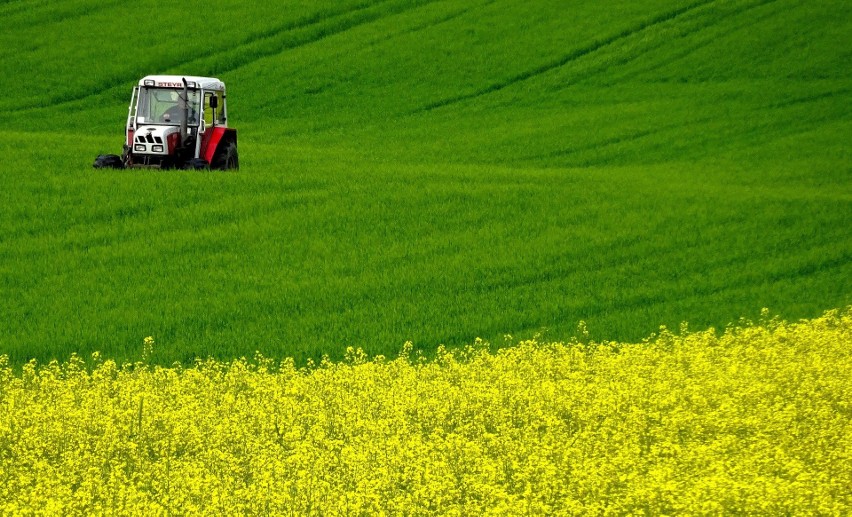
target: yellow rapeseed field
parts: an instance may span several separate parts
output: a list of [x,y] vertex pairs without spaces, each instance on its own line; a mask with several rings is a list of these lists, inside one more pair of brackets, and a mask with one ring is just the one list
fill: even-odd
[[[97,357],[13,368],[0,357],[0,514],[113,515],[428,515],[713,514],[728,513],[849,515],[852,505],[852,308],[793,324],[765,317],[759,324],[742,323],[720,332],[661,331],[641,344],[525,341],[494,350],[482,342],[426,359],[406,346],[398,359],[372,358],[350,349],[347,361],[296,368],[290,360],[279,363],[260,357],[229,362],[199,361],[192,366],[154,367],[143,362],[121,365]],[[149,356],[156,343],[148,337],[142,355]]]

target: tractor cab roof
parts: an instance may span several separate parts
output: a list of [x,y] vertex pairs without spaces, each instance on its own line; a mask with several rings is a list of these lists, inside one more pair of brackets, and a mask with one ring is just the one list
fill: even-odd
[[185,79],[191,89],[200,88],[207,90],[224,90],[225,86],[223,82],[216,78],[195,76],[167,75],[149,75],[139,80],[138,86],[142,86],[172,88],[183,88],[183,79]]

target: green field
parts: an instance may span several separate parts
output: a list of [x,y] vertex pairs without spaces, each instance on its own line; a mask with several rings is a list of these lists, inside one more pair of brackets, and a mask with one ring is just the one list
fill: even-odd
[[[349,344],[373,354],[395,354],[408,339],[423,349],[543,333],[547,340],[567,339],[583,319],[595,339],[638,340],[664,325],[720,328],[765,307],[787,319],[811,317],[852,302],[852,5],[841,0],[580,2],[536,0],[456,1],[198,2],[156,5],[98,0],[76,1],[0,0],[0,289],[0,351],[15,364],[99,351],[118,360],[137,359],[145,336],[156,337],[155,362],[190,361],[196,356],[237,357],[260,351],[268,357],[341,357]],[[138,78],[154,72],[217,76],[227,83],[230,123],[239,130],[240,172],[104,171],[90,168],[96,154],[120,152],[130,92]]]

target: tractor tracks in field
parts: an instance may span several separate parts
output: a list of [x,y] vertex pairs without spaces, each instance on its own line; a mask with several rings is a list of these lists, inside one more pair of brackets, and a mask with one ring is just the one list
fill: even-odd
[[[545,153],[529,154],[515,158],[520,163],[527,163],[531,161],[568,159],[593,151],[599,155],[598,159],[586,158],[576,162],[572,162],[570,166],[586,167],[600,164],[601,156],[607,156],[608,151],[618,153],[618,146],[629,146],[640,140],[670,134],[680,138],[692,128],[707,127],[722,120],[718,114],[714,114],[665,124],[655,124],[651,127],[636,129],[572,147],[557,149]],[[849,94],[852,89],[842,88],[827,91],[795,96],[779,101],[756,104],[742,111],[742,120],[761,120],[760,113],[766,110],[782,110]],[[786,124],[783,120],[791,120],[795,115],[789,115],[777,122],[773,132],[763,131],[766,127],[766,123],[754,122],[743,128],[743,131],[755,131],[759,134],[765,134],[765,138],[777,139],[812,130],[817,123],[815,120],[796,117],[798,124]],[[705,131],[706,135],[717,135],[722,130],[720,126],[712,131]],[[837,113],[836,118],[840,119],[844,116]]]
[[[422,7],[439,0],[380,0],[376,2],[365,1],[349,6],[322,10],[296,20],[290,20],[255,33],[223,50],[221,46],[205,51],[179,57],[160,66],[164,70],[172,70],[190,66],[200,74],[219,75],[247,66],[264,58],[311,44],[383,18],[400,14],[406,11]],[[116,88],[131,84],[139,79],[138,70],[114,75],[102,81],[99,85],[84,92],[57,95],[46,102],[42,99],[19,105],[5,111],[14,112],[55,107],[102,95]]]
[[[381,0],[373,3],[363,2],[354,8],[323,17],[314,17],[304,23],[289,23],[269,30],[260,36],[241,43],[231,50],[215,53],[175,65],[180,66],[193,63],[214,60],[219,57],[228,62],[218,66],[203,67],[220,74],[250,65],[264,58],[311,44],[373,22],[433,3],[438,0]],[[242,57],[234,59],[234,54],[244,53]]]
[[683,7],[663,13],[644,22],[603,39],[597,40],[586,46],[576,49],[557,59],[517,74],[504,80],[492,84],[471,93],[458,95],[440,100],[426,105],[414,111],[414,113],[426,112],[493,93],[564,66],[580,58],[593,53],[607,46],[641,32],[651,27],[667,22],[712,3],[717,0],[701,0]]
[[0,14],[4,19],[4,23],[10,23],[9,17],[25,12],[31,12],[34,10],[46,5],[51,5],[55,2],[48,0],[24,2],[12,0],[4,0],[0,2]]
[[[477,9],[481,9],[489,5],[493,4],[498,0],[485,0],[477,5],[468,5],[440,15],[418,24],[409,27],[405,27],[398,31],[384,35],[384,36],[373,41],[368,45],[374,46],[394,39],[404,35],[408,35],[434,28],[462,17]],[[442,0],[436,0],[438,3]]]
[[[222,46],[212,47],[208,50],[200,52],[194,51],[192,55],[181,56],[169,62],[164,62],[161,66],[163,70],[175,69],[189,64],[211,59],[218,56],[229,55],[242,51],[263,42],[278,38],[287,33],[311,28],[332,20],[352,15],[379,4],[368,5],[363,2],[351,6],[330,10],[322,10],[302,18],[285,22],[264,30],[256,32],[231,46],[224,45],[228,50],[221,50]],[[46,103],[24,105],[8,111],[21,111],[34,108],[46,108],[59,106],[101,95],[117,87],[135,83],[139,78],[138,71],[134,71],[115,75],[102,81],[100,85],[85,92],[53,98]],[[392,0],[381,0],[380,4]],[[205,69],[210,70],[212,66]]]
[[[722,39],[736,32],[763,22],[784,12],[780,9],[753,15],[741,23],[729,23],[721,27],[721,22],[731,19],[745,13],[779,1],[777,0],[758,0],[757,2],[747,3],[734,9],[717,13],[717,17],[710,23],[699,24],[694,27],[690,27],[676,37],[679,42],[676,51],[665,52],[665,58],[640,69],[639,73],[649,73],[686,57],[711,43]],[[584,79],[608,70],[625,65],[651,53],[672,44],[672,38],[661,39],[657,44],[650,43],[640,51],[620,56],[617,60],[608,61],[606,65],[593,68],[583,77],[559,85],[559,89],[564,89]],[[694,43],[690,44],[682,44],[686,39],[702,32],[712,32]],[[613,77],[614,81],[629,79],[623,75]],[[633,76],[638,72],[632,71]]]
[[[427,112],[462,102],[479,98],[502,90],[561,68],[624,40],[638,35],[642,32],[700,10],[714,4],[717,0],[701,0],[682,7],[662,13],[643,22],[574,50],[556,59],[522,72],[469,93],[464,93],[442,99],[413,110],[411,114]],[[721,13],[721,19],[727,19],[777,1],[778,0],[761,0],[757,2],[747,3],[735,9]],[[593,68],[584,78],[612,68],[613,65],[623,65],[638,58],[640,54],[631,53],[614,61],[610,60],[605,65]],[[674,59],[686,55],[707,42],[703,42],[681,51]],[[578,82],[581,78],[560,85],[559,90]],[[718,23],[715,19],[713,24],[705,24],[695,30],[701,30]],[[762,20],[778,13],[763,14]],[[736,30],[742,29],[739,25]],[[659,62],[656,66],[662,66]]]
[[800,96],[781,101],[769,103],[762,108],[767,109],[772,109],[785,108],[813,102],[817,102],[822,100],[849,94],[852,93],[852,88],[841,88],[839,89]]
[[[27,27],[32,28],[85,17],[95,13],[107,10],[114,6],[122,4],[122,0],[102,0],[84,7],[64,7],[61,2],[48,1],[33,5],[30,1],[7,9],[0,7],[0,14],[4,19],[4,23],[11,24],[21,23],[9,18],[21,14],[26,14],[28,18]],[[47,6],[46,11],[41,8]],[[40,9],[44,12],[36,12]]]

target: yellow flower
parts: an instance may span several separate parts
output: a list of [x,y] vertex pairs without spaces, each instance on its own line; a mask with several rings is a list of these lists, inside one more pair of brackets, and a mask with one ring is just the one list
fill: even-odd
[[[407,342],[398,358],[369,359],[361,349],[348,348],[343,363],[328,361],[299,370],[289,358],[277,364],[257,353],[253,360],[200,360],[190,367],[120,365],[94,354],[90,370],[80,357],[40,366],[31,361],[17,370],[0,355],[0,514],[305,514],[411,514],[484,515],[745,513],[843,515],[852,512],[852,435],[849,430],[852,407],[852,307],[811,320],[789,323],[763,314],[759,323],[730,327],[721,336],[714,331],[662,331],[638,344],[571,340],[568,344],[527,340],[493,351],[481,340],[458,351],[441,347],[433,361],[413,353],[413,345]],[[155,338],[143,338],[143,355],[150,358]]]

